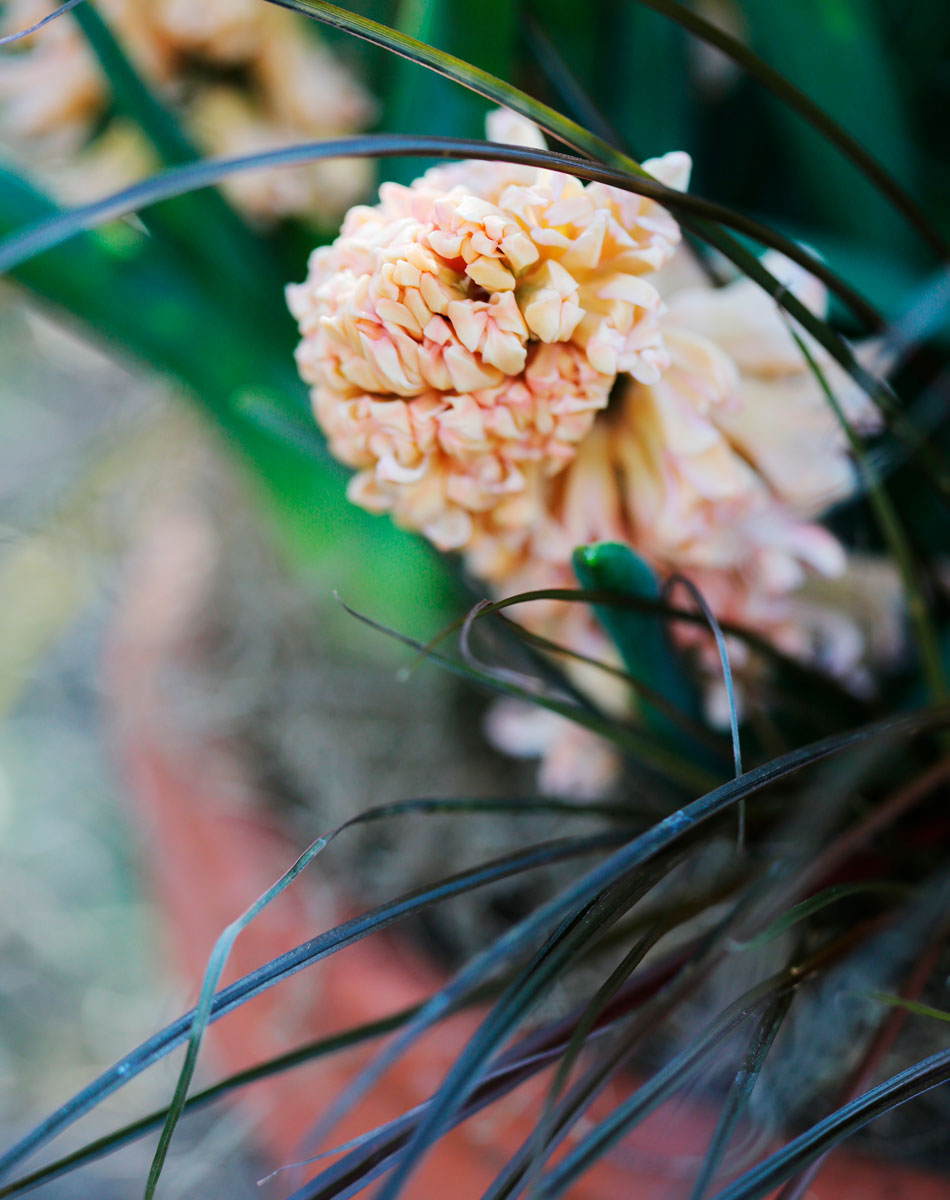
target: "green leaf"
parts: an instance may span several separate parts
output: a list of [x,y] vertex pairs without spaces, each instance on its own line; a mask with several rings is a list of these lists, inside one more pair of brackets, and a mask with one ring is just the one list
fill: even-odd
[[888,993],[872,991],[858,993],[863,996],[888,1006],[902,1009],[912,1014],[944,1022],[950,1022],[950,1012],[925,1004]]
[[[510,0],[482,0],[477,4],[458,4],[456,0],[400,0],[396,25],[401,32],[474,64],[502,78],[512,77],[517,21],[517,5]],[[407,59],[401,59],[396,63],[386,108],[385,127],[395,132],[450,135],[475,138],[484,136],[487,103],[472,93],[459,89],[449,80],[426,71]],[[408,183],[436,159],[418,164],[397,163],[389,173],[396,181]]]
[[[777,4],[772,0],[743,0],[742,11],[747,22],[752,47],[777,68],[854,139],[903,188],[912,194],[916,185],[912,138],[892,75],[890,59],[883,42],[874,5],[867,0],[799,0],[793,4]],[[812,211],[821,213],[829,228],[856,235],[881,247],[908,244],[907,230],[886,201],[851,162],[845,160],[819,131],[807,127],[786,111],[776,110],[775,118],[782,131],[782,143],[796,174],[807,184]],[[939,250],[946,257],[945,243]]]
[[[433,612],[447,612],[452,601],[445,570],[428,544],[345,501],[345,470],[328,457],[311,413],[306,389],[297,375],[288,343],[259,328],[237,332],[232,314],[153,240],[126,232],[120,225],[101,234],[87,233],[16,266],[15,277],[43,301],[71,317],[108,350],[126,359],[130,355],[178,382],[215,425],[229,448],[236,452],[294,562],[307,566],[322,564],[336,585],[364,602],[384,606],[391,617],[412,630],[428,628]],[[64,216],[51,201],[11,171],[0,169],[0,234]],[[348,550],[356,541],[363,548],[359,561]]]
[[[695,721],[702,712],[697,688],[684,672],[663,620],[650,614],[595,605],[596,616],[614,643],[631,674],[642,679],[671,704]],[[653,571],[630,547],[617,543],[602,543],[575,549],[573,557],[574,570],[582,587],[658,602],[662,599],[659,583]],[[640,710],[646,723],[672,743],[696,752],[696,744],[661,711],[641,699]]]
[[671,150],[691,150],[693,143],[694,101],[695,89],[689,85],[690,68],[684,31],[658,14],[626,0],[613,0],[608,6],[608,20],[603,38],[600,70],[605,104],[626,143],[634,148],[639,158],[658,156]]
[[[866,0],[801,0],[796,4],[777,4],[770,0],[743,0],[741,14],[751,27],[753,48],[676,0],[635,0],[673,20],[734,60],[812,128],[804,130],[792,122],[791,136],[803,138],[800,170],[810,177],[820,206],[827,212],[834,205],[851,205],[856,182],[868,214],[889,228],[895,224],[880,198],[899,211],[940,258],[950,258],[950,245],[914,198],[908,158],[911,143],[876,23]],[[866,235],[864,226],[835,209],[830,224]],[[774,60],[787,70],[788,78],[766,60]],[[901,228],[894,227],[896,240],[903,240]],[[849,71],[840,70],[842,61],[849,63]],[[876,97],[874,106],[867,103],[868,95]],[[779,117],[783,122],[788,114],[780,109]],[[831,146],[847,161],[838,159]]]

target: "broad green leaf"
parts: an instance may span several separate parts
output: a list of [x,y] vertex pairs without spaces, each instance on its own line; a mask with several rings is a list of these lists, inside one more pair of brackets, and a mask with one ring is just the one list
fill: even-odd
[[[913,195],[917,185],[913,141],[894,81],[890,60],[879,30],[878,15],[870,0],[798,0],[793,4],[762,0],[742,0],[752,47],[835,119]],[[822,215],[829,228],[856,235],[880,248],[913,246],[906,227],[864,177],[815,131],[777,105],[774,114],[785,154],[791,153],[795,173],[807,185],[811,210]]]
[[[665,621],[651,614],[595,605],[595,612],[632,675],[644,679],[651,688],[666,698],[668,702],[696,721],[701,711],[697,690],[685,673],[670,639]],[[602,543],[576,549],[573,558],[574,569],[582,588],[612,592],[656,602],[662,600],[659,584],[653,571],[630,547],[615,543]],[[643,718],[649,726],[677,745],[687,745],[695,750],[695,744],[662,712],[641,700],[640,707]]]
[[[398,9],[397,27],[400,31],[504,78],[511,77],[513,69],[518,5],[510,0],[482,0],[477,4],[459,4],[453,0],[401,0]],[[480,137],[484,136],[487,105],[483,99],[424,69],[406,59],[399,59],[395,65],[386,110],[386,127],[395,132]],[[387,176],[401,182],[409,182],[430,164],[424,161],[420,163],[394,163],[387,171]]]
[[606,6],[608,18],[602,35],[600,71],[605,106],[626,142],[641,159],[656,156],[671,150],[692,150],[695,88],[690,82],[690,64],[687,55],[687,37],[682,29],[659,14],[625,0],[612,0]]

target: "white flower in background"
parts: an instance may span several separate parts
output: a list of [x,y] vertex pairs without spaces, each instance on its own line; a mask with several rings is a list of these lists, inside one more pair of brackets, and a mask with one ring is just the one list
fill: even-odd
[[[374,105],[367,92],[314,34],[308,22],[261,0],[103,0],[96,6],[134,65],[180,116],[185,130],[205,153],[218,155],[247,153],[359,131],[372,119]],[[0,128],[40,174],[66,199],[91,198],[109,186],[130,183],[153,166],[143,137],[134,145],[127,126],[122,136],[111,136],[114,121],[107,120],[111,101],[107,79],[74,19],[67,14],[5,51],[0,72]],[[263,219],[292,216],[327,224],[368,190],[372,169],[368,161],[352,159],[292,168],[255,171],[229,180],[224,188],[250,215]],[[7,33],[27,28],[52,11],[50,0],[11,0],[4,7],[1,29]]]

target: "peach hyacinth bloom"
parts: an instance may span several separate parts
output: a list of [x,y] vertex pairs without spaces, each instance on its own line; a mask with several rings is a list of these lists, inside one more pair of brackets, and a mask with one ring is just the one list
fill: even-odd
[[[180,114],[186,132],[208,154],[239,154],[354,132],[370,122],[375,107],[369,95],[300,18],[261,0],[100,0],[98,10],[136,68]],[[0,124],[61,193],[71,199],[102,193],[96,172],[121,185],[139,177],[148,158],[148,144],[130,148],[127,136],[111,138],[95,131],[110,104],[108,80],[74,19],[66,14],[5,51],[0,76]],[[335,219],[368,189],[372,168],[366,161],[348,160],[342,163],[317,163],[287,171],[263,170],[236,177],[224,186],[235,201],[254,217],[302,216],[325,222]],[[55,8],[51,0],[11,0],[3,7],[2,32],[11,33],[31,26]]]
[[[661,298],[647,277],[669,260],[680,235],[675,222],[653,202],[552,171],[498,163],[465,162],[432,169],[409,187],[383,184],[378,205],[351,209],[334,244],[314,250],[305,283],[288,288],[288,303],[301,328],[297,365],[312,391],[315,414],[336,456],[359,471],[350,483],[349,497],[373,512],[390,512],[398,524],[420,530],[442,550],[462,550],[504,532],[522,541],[542,516],[536,505],[544,483],[566,467],[603,409],[619,370],[647,384],[657,382],[670,361],[660,333]],[[490,138],[539,145],[536,127],[503,111],[489,117]],[[685,155],[671,155],[647,165],[659,177],[675,183],[684,175]]]
[[[682,574],[698,587],[717,618],[763,635],[784,652],[816,663],[857,688],[864,685],[865,630],[831,591],[809,596],[816,581],[838,582],[848,566],[844,547],[815,520],[855,487],[847,440],[777,303],[745,278],[714,288],[679,243],[677,222],[652,201],[553,172],[511,164],[464,162],[432,169],[409,187],[383,185],[377,206],[352,209],[335,244],[314,251],[305,283],[288,288],[288,301],[302,331],[296,359],[333,454],[358,470],[348,488],[351,499],[429,537],[440,549],[461,551],[466,568],[499,596],[546,587],[576,586],[570,556],[578,544],[615,540],[631,546],[663,581]],[[557,717],[503,703],[489,717],[489,735],[504,751],[543,758],[542,784],[550,790],[594,793],[607,786],[617,762],[601,742]],[[534,601],[512,613],[529,628],[582,654],[619,666],[616,652],[587,606]],[[713,720],[722,715],[718,657],[709,631],[680,623],[672,628],[677,644],[694,652],[708,681],[706,706]],[[876,409],[818,346],[805,340],[851,421],[862,431],[876,427]],[[623,681],[576,662],[567,667],[576,682],[616,715],[633,715],[636,700]],[[828,303],[823,285],[779,255],[765,261],[786,288],[820,316]],[[489,119],[489,136],[498,141],[544,146],[536,127],[501,110]],[[688,181],[689,157],[673,153],[645,165],[654,176],[678,188]],[[749,663],[744,643],[734,638],[730,657],[740,676]]]

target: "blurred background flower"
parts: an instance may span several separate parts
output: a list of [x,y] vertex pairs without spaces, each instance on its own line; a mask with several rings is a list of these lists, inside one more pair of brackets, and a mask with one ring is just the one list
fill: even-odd
[[[220,0],[200,7],[178,0],[152,4],[144,0],[108,0],[99,8],[111,31],[147,83],[180,114],[184,132],[205,155],[233,156],[359,131],[374,120],[376,105],[368,91],[310,27],[291,13],[256,0]],[[158,165],[146,138],[126,121],[114,118],[108,77],[72,15],[46,25],[8,52],[0,78],[0,126],[19,152],[46,177],[61,197],[77,203],[142,178]],[[293,216],[325,227],[367,191],[372,177],[371,162],[351,159],[311,165],[293,174],[266,170],[228,182],[225,190],[248,216],[266,221]],[[35,24],[56,7],[47,0],[14,0],[4,6],[0,29],[7,35]]]

